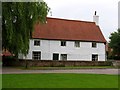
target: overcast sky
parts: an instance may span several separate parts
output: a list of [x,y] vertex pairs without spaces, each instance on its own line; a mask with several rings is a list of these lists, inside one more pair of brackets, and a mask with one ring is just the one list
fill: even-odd
[[88,21],[93,21],[93,16],[95,11],[97,11],[97,15],[99,15],[99,25],[107,41],[109,40],[109,37],[110,33],[116,31],[118,27],[118,3],[120,0],[44,0],[48,5],[51,9],[52,13],[52,17],[50,13],[49,14],[48,16],[51,17],[67,19],[79,20]]

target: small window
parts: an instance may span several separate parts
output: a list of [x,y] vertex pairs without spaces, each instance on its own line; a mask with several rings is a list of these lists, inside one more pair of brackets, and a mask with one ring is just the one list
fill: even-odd
[[41,58],[41,52],[39,51],[33,51],[32,55],[33,53],[32,58],[34,60],[40,60]]
[[66,59],[67,61],[67,54],[61,54],[61,60],[65,61]]
[[66,41],[61,41],[61,46],[66,46]]
[[34,40],[34,46],[40,46],[40,40]]
[[96,54],[92,54],[92,61],[98,61],[98,55]]
[[92,42],[92,47],[96,48],[97,47],[97,43],[96,42]]
[[79,41],[75,41],[75,47],[80,47],[80,42]]

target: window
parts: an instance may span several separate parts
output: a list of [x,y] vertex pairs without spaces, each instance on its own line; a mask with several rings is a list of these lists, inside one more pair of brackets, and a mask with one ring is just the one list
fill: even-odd
[[34,40],[34,46],[40,46],[40,40]]
[[61,41],[61,46],[66,46],[66,41]]
[[96,54],[92,54],[92,61],[98,61],[98,55]]
[[75,47],[80,47],[80,42],[79,41],[75,41]]
[[40,60],[41,58],[41,52],[39,51],[33,51],[32,55],[33,53],[32,58],[34,60]]
[[66,59],[67,61],[67,54],[61,54],[61,60],[65,61]]
[[59,54],[55,53],[53,53],[53,60],[59,60]]
[[92,42],[92,47],[96,48],[97,47],[97,43],[96,42]]

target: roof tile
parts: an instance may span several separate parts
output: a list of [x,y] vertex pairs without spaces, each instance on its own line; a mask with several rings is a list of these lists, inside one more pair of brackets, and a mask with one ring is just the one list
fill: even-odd
[[35,25],[35,28],[33,32],[32,38],[48,39],[61,40],[74,40],[87,41],[105,42],[103,43],[107,42],[106,41],[99,27],[100,26],[98,26],[93,22],[82,21],[74,20],[59,19],[55,18],[49,18],[51,17],[47,18],[47,22],[48,23],[44,24],[39,23]]

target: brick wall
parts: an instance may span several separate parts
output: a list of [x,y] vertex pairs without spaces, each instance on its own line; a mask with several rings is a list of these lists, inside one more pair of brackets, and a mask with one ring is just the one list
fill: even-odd
[[117,61],[113,61],[112,64],[114,67],[120,67],[120,60],[115,60]]
[[45,60],[26,60],[18,59],[20,60],[16,60],[8,61],[9,62],[5,65],[10,66],[25,66],[27,62],[27,65],[31,67],[32,66],[39,66],[44,67],[42,66],[51,67],[57,67],[72,66],[111,66],[112,64],[112,62],[110,61],[73,61],[75,60],[71,61],[59,61]]

